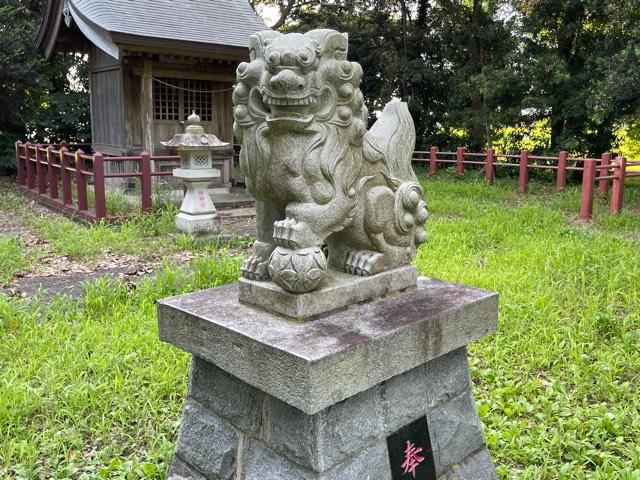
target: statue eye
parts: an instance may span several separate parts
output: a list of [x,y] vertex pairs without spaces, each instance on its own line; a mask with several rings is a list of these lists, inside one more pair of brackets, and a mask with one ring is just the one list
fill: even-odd
[[245,62],[241,62],[238,66],[236,70],[237,76],[242,78],[245,77],[248,69],[249,64]]
[[267,61],[270,65],[275,66],[279,65],[280,63],[280,56],[279,52],[275,51],[273,51],[269,53],[267,57]]
[[297,58],[298,63],[302,65],[302,66],[306,66],[310,65],[313,61],[314,57],[312,53],[306,50],[305,50],[298,53]]

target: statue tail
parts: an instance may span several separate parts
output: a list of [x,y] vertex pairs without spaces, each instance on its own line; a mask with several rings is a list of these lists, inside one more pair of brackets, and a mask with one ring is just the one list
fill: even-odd
[[364,140],[364,159],[372,164],[380,164],[380,171],[385,178],[388,185],[394,193],[395,202],[394,207],[394,220],[395,234],[403,237],[408,236],[413,237],[413,242],[416,246],[424,242],[426,238],[424,227],[428,214],[424,197],[424,193],[412,167],[411,160],[415,144],[415,127],[405,102],[391,102],[386,105],[381,116],[373,126],[366,134]]
[[364,135],[364,158],[372,164],[380,162],[384,164],[383,171],[386,175],[402,182],[407,181],[418,181],[411,165],[411,160],[415,144],[415,127],[407,106],[405,102],[392,101],[386,105],[381,115],[369,131]]

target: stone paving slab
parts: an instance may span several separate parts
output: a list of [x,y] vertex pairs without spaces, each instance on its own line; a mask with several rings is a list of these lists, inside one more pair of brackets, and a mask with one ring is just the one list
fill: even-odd
[[11,286],[11,290],[28,297],[40,295],[45,302],[49,301],[58,296],[65,295],[75,298],[79,298],[85,295],[85,284],[93,282],[102,277],[117,277],[127,272],[130,267],[119,267],[116,268],[91,272],[83,272],[60,276],[45,276],[27,277],[15,280]]

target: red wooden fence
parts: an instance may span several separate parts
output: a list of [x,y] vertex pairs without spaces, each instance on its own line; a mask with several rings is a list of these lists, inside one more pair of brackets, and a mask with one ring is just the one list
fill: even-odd
[[[45,145],[16,142],[16,153],[17,183],[25,192],[48,206],[85,221],[95,221],[103,219],[111,222],[115,217],[107,213],[105,182],[106,178],[140,178],[140,206],[143,211],[149,211],[152,207],[152,177],[171,176],[173,172],[152,171],[151,162],[164,162],[179,163],[180,156],[152,156],[145,152],[138,156],[117,157],[104,155],[100,153],[88,154],[81,149],[73,151],[65,144]],[[131,162],[138,165],[135,171],[120,173],[106,173],[104,165],[109,162]],[[89,207],[89,177],[93,180],[94,208]],[[62,191],[62,199],[60,196],[59,187]]]
[[[416,162],[429,162],[429,176],[437,175],[438,164],[453,164],[457,175],[464,175],[465,165],[480,165],[484,167],[486,180],[490,185],[494,181],[496,168],[511,167],[518,167],[518,185],[520,193],[526,193],[530,169],[556,170],[556,189],[561,192],[566,188],[568,171],[583,171],[581,202],[579,218],[583,220],[591,219],[594,194],[596,190],[601,197],[607,194],[611,183],[610,212],[616,214],[622,212],[624,185],[626,179],[640,176],[640,171],[628,171],[627,166],[640,166],[640,161],[628,161],[623,157],[618,157],[612,160],[610,153],[603,154],[601,158],[571,158],[566,151],[560,151],[557,157],[543,156],[533,156],[525,149],[518,154],[498,154],[491,148],[485,153],[468,153],[462,146],[453,151],[441,151],[435,145],[427,151],[415,151],[412,160]],[[636,209],[640,214],[640,201]]]
[[[140,178],[140,204],[143,211],[152,209],[152,177],[171,176],[172,172],[152,171],[152,162],[180,162],[179,156],[152,156],[145,152],[138,156],[115,157],[99,153],[87,154],[80,149],[74,151],[66,143],[46,145],[16,142],[17,183],[30,195],[46,204],[67,214],[89,221],[115,219],[107,212],[105,184],[106,178]],[[416,162],[429,162],[429,176],[437,175],[438,164],[454,164],[457,175],[464,175],[465,165],[484,166],[486,181],[491,184],[494,180],[496,168],[517,167],[519,193],[526,193],[530,168],[556,170],[556,189],[562,192],[566,187],[568,171],[583,171],[581,203],[579,218],[585,220],[591,218],[594,193],[604,196],[611,186],[610,211],[617,214],[622,210],[625,179],[640,176],[640,171],[628,171],[627,166],[640,166],[640,161],[627,161],[623,156],[612,160],[609,153],[604,153],[600,159],[588,158],[571,158],[564,150],[555,157],[530,155],[526,149],[519,154],[498,154],[492,148],[484,153],[467,153],[463,147],[458,147],[455,152],[449,151],[440,152],[437,147],[431,147],[429,151],[415,151],[412,160]],[[128,162],[137,164],[135,171],[119,173],[106,173],[104,165],[109,162]],[[89,178],[93,179],[94,208],[89,207]],[[640,201],[637,208],[640,213]]]

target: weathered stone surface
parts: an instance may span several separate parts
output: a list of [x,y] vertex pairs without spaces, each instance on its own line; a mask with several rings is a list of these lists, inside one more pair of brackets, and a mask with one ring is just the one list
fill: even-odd
[[318,445],[320,440],[319,433],[318,418],[322,413],[308,415],[298,409],[272,397],[265,406],[266,414],[266,422],[262,439],[271,449],[300,465],[319,471],[319,455],[323,447]]
[[[176,215],[175,223],[177,230],[184,233],[201,236],[213,235],[219,233],[221,220],[217,213],[205,214],[189,214],[182,211]],[[205,184],[205,189],[208,182]]]
[[324,480],[364,479],[362,480],[391,480],[391,472],[389,464],[386,441],[381,441],[368,448],[362,450],[359,454],[343,464],[328,471],[319,479]]
[[[466,353],[463,348],[450,353],[438,362],[434,361],[411,370],[312,415],[308,415],[296,408],[257,390],[201,359],[194,358],[189,384],[189,396],[176,452],[168,477],[177,480],[184,478],[209,479],[266,478],[326,479],[363,478],[390,478],[386,440],[389,435],[426,414],[429,423],[438,477],[444,479],[475,480],[494,479],[495,469],[484,447],[484,440],[470,390],[470,385],[458,371],[466,372]],[[447,387],[452,391],[462,387],[463,392],[432,409],[426,390]],[[428,385],[426,371],[437,371],[442,375],[446,372],[460,381],[447,384]],[[241,426],[245,433],[235,433],[225,422],[231,418],[236,427]],[[193,400],[204,402],[225,419],[220,419]],[[243,412],[253,420],[248,421],[241,418]],[[450,393],[436,396],[446,399]],[[235,450],[244,450],[240,456]],[[242,465],[236,465],[239,457]],[[243,471],[245,476],[237,477]]]
[[380,404],[381,416],[384,426],[385,435],[389,435],[402,427],[411,423],[418,418],[425,415],[428,407],[428,392],[429,386],[426,382],[425,365],[421,365],[409,371],[388,380],[380,385]]
[[484,435],[475,407],[471,391],[468,391],[429,411],[427,416],[434,454],[436,469],[436,473],[440,475],[446,472],[453,466],[459,463],[472,453],[485,445]]
[[244,480],[344,480],[348,479],[359,480],[391,480],[391,474],[388,462],[388,455],[385,442],[379,442],[363,451],[343,464],[324,472],[314,472],[282,457],[269,449],[260,442],[255,440],[250,440],[245,455],[246,460],[243,468]]
[[425,365],[425,384],[427,388],[426,400],[428,404],[428,408],[432,408],[447,401],[465,391],[471,389],[471,382],[467,359],[467,354],[466,347],[461,347],[442,356],[434,359]]
[[392,432],[424,415],[430,409],[470,389],[471,385],[467,360],[466,347],[461,347],[415,368],[401,375],[396,376],[381,384],[382,407],[386,431]]
[[[461,348],[442,357],[403,373],[367,390],[312,415],[308,415],[300,410],[272,397],[268,397],[266,403],[262,404],[262,397],[251,387],[214,367],[206,369],[214,372],[219,385],[210,401],[215,412],[224,417],[231,414],[237,419],[243,411],[253,420],[251,433],[255,436],[259,426],[261,413],[263,422],[260,439],[271,449],[297,463],[318,472],[326,470],[344,461],[368,445],[385,438],[402,427],[427,414],[428,409],[435,405],[432,398],[447,399],[470,389],[465,349]],[[242,408],[237,409],[235,403],[220,398],[219,404],[215,406],[215,399],[224,396],[226,391],[233,398],[238,398],[238,393],[247,392],[245,400],[237,399]],[[452,378],[451,382],[443,382],[445,374]],[[214,387],[208,386],[202,390],[213,392]],[[191,384],[196,384],[195,377],[192,372]],[[239,426],[241,418],[231,422]],[[202,359],[197,362],[207,365]],[[191,371],[199,372],[202,367]],[[446,389],[443,394],[438,389]]]
[[469,457],[459,465],[455,466],[453,470],[443,477],[446,480],[497,480],[498,478],[494,465],[489,453],[486,449],[483,449]]
[[493,332],[496,328],[498,295],[492,292],[421,277],[415,290],[355,306],[309,322],[286,321],[280,316],[237,302],[237,286],[229,285],[162,300],[158,305],[159,330],[161,339],[211,362],[247,383],[309,414],[314,413]]
[[366,131],[367,111],[359,86],[363,75],[360,65],[347,60],[348,38],[336,31],[324,29],[284,35],[269,29],[250,38],[251,63],[239,63],[234,91],[234,132],[241,145],[240,164],[248,189],[257,201],[257,238],[253,254],[242,266],[243,277],[256,280],[272,280],[285,290],[301,293],[314,290],[326,269],[327,259],[321,247],[327,246],[329,267],[356,275],[366,276],[407,264],[414,258],[417,245],[425,241],[424,225],[428,215],[423,191],[411,166],[411,157],[415,142],[415,128],[406,103],[394,102],[388,104],[373,127]]
[[209,480],[187,464],[176,455],[174,455],[167,476],[167,480]]
[[321,283],[320,287],[312,292],[299,294],[289,292],[270,282],[252,280],[241,278],[238,283],[240,301],[251,304],[268,311],[278,313],[295,318],[306,318],[333,311],[373,298],[379,297],[417,286],[417,276],[414,266],[408,265],[366,277],[356,276],[335,270],[330,270]]
[[237,428],[249,434],[256,435],[260,432],[262,410],[265,394],[246,383],[239,380],[218,367],[196,356],[193,356],[189,381],[188,395],[212,412],[221,417]]
[[184,410],[175,453],[180,459],[210,480],[229,479],[235,471],[235,464],[238,445],[237,435],[232,428],[194,401],[188,399]]
[[345,460],[367,446],[386,436],[384,431],[380,409],[380,401],[378,387],[368,390],[313,415],[308,415],[301,411],[276,399],[271,399],[269,415],[269,436],[266,442],[269,447],[299,464],[319,472],[326,470]]
[[318,478],[317,474],[294,463],[276,454],[268,449],[262,444],[255,440],[250,440],[245,456],[245,461],[243,470],[244,476],[244,480],[314,480]]

